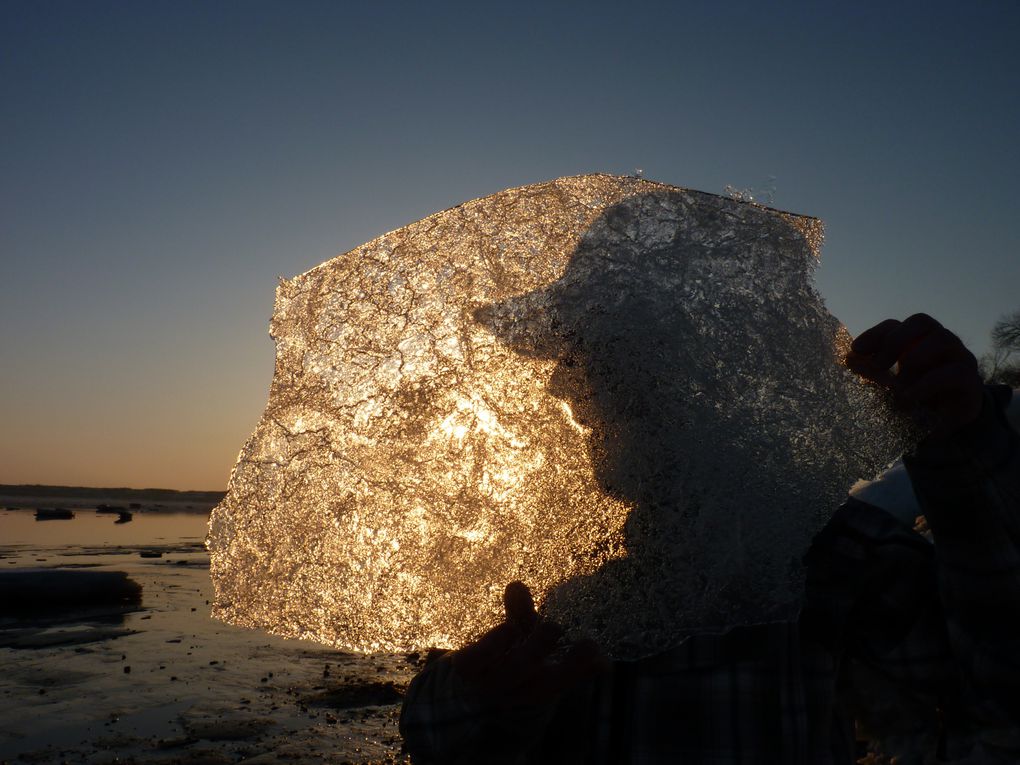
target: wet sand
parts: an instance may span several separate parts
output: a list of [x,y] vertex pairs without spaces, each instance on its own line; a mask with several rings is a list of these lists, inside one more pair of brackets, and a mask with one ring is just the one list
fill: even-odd
[[[10,533],[0,537],[0,566],[5,570],[49,568],[122,571],[143,587],[140,608],[126,613],[110,607],[81,612],[57,624],[53,619],[0,619],[0,762],[57,763],[318,763],[404,763],[396,723],[402,691],[417,669],[417,656],[344,654],[307,641],[288,640],[219,623],[208,616],[211,587],[201,534],[140,544],[8,544]],[[79,523],[84,538],[99,521],[83,510],[75,521],[37,522],[41,525],[64,523],[67,534]],[[23,523],[30,510],[0,512],[0,524]]]

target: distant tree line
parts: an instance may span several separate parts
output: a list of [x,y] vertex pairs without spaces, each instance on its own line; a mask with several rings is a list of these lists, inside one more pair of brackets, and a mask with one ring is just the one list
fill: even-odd
[[225,495],[225,491],[183,491],[168,489],[147,488],[143,489],[54,486],[33,484],[11,485],[0,484],[0,497],[6,498],[25,497],[48,498],[69,498],[149,502],[205,502],[215,504],[221,501]]
[[1015,388],[1020,386],[1020,309],[999,319],[994,326],[991,333],[992,348],[980,361],[982,376],[989,382],[1009,384]]

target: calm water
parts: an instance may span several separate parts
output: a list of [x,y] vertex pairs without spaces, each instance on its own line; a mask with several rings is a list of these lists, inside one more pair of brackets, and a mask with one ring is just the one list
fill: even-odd
[[100,546],[121,547],[161,545],[179,542],[204,542],[207,526],[207,515],[203,513],[152,513],[134,512],[132,522],[117,524],[118,515],[96,513],[89,509],[76,510],[74,519],[37,521],[32,509],[0,511],[0,550],[12,547],[38,550],[62,547],[86,547]]

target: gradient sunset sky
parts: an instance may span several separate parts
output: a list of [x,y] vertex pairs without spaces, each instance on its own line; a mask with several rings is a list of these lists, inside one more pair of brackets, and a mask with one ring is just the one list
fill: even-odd
[[0,6],[0,290],[0,482],[222,490],[239,449],[263,411],[275,353],[267,331],[277,277],[296,275],[377,235],[471,198],[564,175],[643,170],[649,179],[712,192],[774,184],[774,206],[823,218],[828,232],[816,283],[831,309],[855,334],[881,319],[927,310],[982,352],[994,319],[1020,306],[1020,10],[1016,0],[957,2],[392,3],[388,2],[2,2]]

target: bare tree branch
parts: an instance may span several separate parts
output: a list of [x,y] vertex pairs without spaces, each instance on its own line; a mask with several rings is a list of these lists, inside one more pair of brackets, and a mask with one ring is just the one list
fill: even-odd
[[992,330],[991,337],[993,344],[996,348],[1006,351],[1007,355],[1012,352],[1020,352],[1020,309],[998,320]]

